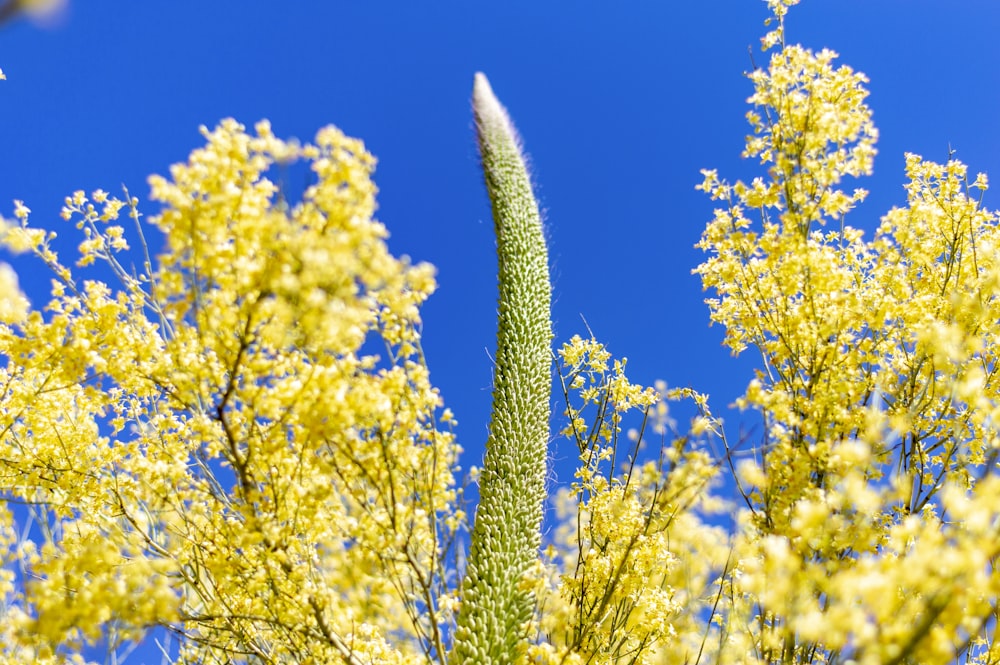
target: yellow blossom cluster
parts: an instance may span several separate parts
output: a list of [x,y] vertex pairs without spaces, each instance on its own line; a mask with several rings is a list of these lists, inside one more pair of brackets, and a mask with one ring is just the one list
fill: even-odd
[[[0,631],[0,652],[19,660],[70,659],[86,645],[113,634],[119,642],[139,638],[148,627],[162,626],[181,636],[183,662],[341,662],[399,663],[441,652],[453,602],[443,560],[463,518],[453,477],[459,450],[449,430],[438,427],[439,400],[418,347],[419,306],[434,288],[433,269],[395,258],[387,251],[385,228],[375,220],[374,160],[359,142],[327,127],[307,146],[278,140],[264,121],[250,135],[232,119],[211,130],[202,129],[207,143],[165,177],[151,177],[152,195],[163,211],[151,221],[166,237],[162,254],[150,256],[135,199],[79,192],[68,197],[62,214],[84,232],[76,269],[102,263],[118,281],[79,280],[50,247],[53,236],[27,226],[28,211],[20,202],[3,241],[12,249],[33,250],[53,271],[52,297],[44,309],[22,314],[8,306],[0,330],[0,352],[7,362],[0,372],[0,477],[10,500],[29,505],[37,532],[5,540],[5,620]],[[273,163],[306,160],[316,180],[291,207],[266,174]],[[118,218],[126,209],[137,227],[141,252],[131,252]],[[2,513],[3,534],[12,534],[12,514]],[[371,353],[373,339],[384,343],[385,358]]]
[[843,219],[865,196],[864,190],[842,191],[843,180],[871,172],[875,138],[863,75],[834,64],[835,54],[785,44],[783,20],[789,2],[769,1],[779,26],[764,39],[764,48],[776,48],[768,68],[754,71],[746,155],[760,160],[767,173],[748,182],[729,183],[707,170],[700,188],[721,204],[698,244],[709,256],[696,270],[708,290],[712,320],[725,326],[726,342],[736,354],[752,348],[760,354],[760,368],[737,404],[762,416],[764,433],[752,456],[733,466],[746,503],[734,541],[731,572],[720,581],[725,620],[718,623],[716,660],[724,662],[810,662],[907,663],[993,662],[1000,573],[995,566],[1000,525],[997,465],[1000,384],[995,377],[1000,346],[996,323],[1000,318],[1000,217],[982,206],[986,176],[969,179],[965,165],[953,159],[941,164],[906,155],[907,205],[885,214],[871,241]]
[[[708,489],[718,470],[708,454],[685,436],[661,443],[660,453],[647,462],[640,459],[646,425],[653,418],[653,433],[665,435],[666,407],[657,391],[631,383],[625,374],[626,360],[612,360],[609,352],[598,341],[577,336],[558,350],[569,424],[563,433],[578,444],[579,463],[574,484],[555,495],[560,525],[537,580],[540,603],[538,642],[529,651],[529,658],[541,663],[638,663],[683,662],[696,656],[704,631],[703,613],[708,611],[716,563],[727,557],[725,531],[703,523],[702,514],[714,507]],[[632,409],[644,413],[643,431],[635,435],[631,444],[621,435],[623,419]]]
[[[5,263],[0,263],[0,322],[13,323],[23,320],[27,315],[29,304],[19,287],[17,275],[10,265]],[[16,228],[14,223],[0,217],[0,243]],[[26,208],[23,214],[27,214]]]

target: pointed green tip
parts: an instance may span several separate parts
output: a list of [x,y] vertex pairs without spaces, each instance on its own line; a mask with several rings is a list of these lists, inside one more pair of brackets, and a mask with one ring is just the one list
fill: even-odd
[[520,138],[506,110],[496,97],[485,74],[477,72],[474,78],[474,82],[472,102],[474,115],[481,143],[496,141],[498,136],[505,136],[513,143],[518,154],[521,154],[521,143]]
[[476,72],[474,76],[474,96],[483,93],[492,95],[492,90],[486,75],[482,72]]
[[474,110],[477,116],[481,115],[486,108],[492,106],[500,107],[500,105],[485,74],[481,72],[477,72],[474,77],[473,98],[473,104]]

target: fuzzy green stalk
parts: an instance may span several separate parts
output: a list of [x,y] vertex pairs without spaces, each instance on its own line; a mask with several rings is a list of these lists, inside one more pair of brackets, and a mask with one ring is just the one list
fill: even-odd
[[540,216],[516,130],[483,74],[475,74],[473,107],[485,180],[492,207],[497,240],[499,300],[492,415],[480,483],[480,497],[473,528],[450,665],[513,665],[526,645],[526,630],[536,603],[524,580],[538,559],[550,414],[551,350],[550,286],[547,253]]

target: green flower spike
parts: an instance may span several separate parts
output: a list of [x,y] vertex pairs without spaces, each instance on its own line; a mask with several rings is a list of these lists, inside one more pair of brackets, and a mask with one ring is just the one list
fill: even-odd
[[534,610],[534,599],[523,580],[538,559],[550,414],[551,352],[550,288],[547,255],[540,216],[515,128],[482,73],[475,74],[473,106],[483,170],[493,212],[498,253],[499,305],[492,416],[480,482],[480,499],[473,528],[451,665],[507,665],[516,662],[525,644],[526,629]]

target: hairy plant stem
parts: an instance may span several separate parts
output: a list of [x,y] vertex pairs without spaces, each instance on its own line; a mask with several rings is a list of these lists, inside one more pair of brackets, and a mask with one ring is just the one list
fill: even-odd
[[551,345],[550,287],[547,253],[540,216],[515,128],[482,73],[477,73],[474,86],[473,107],[485,180],[491,202],[497,240],[499,299],[492,416],[480,482],[480,499],[474,523],[451,661],[452,665],[494,665],[515,663],[525,644],[526,629],[534,610],[534,599],[524,580],[538,558],[550,411],[551,371]]

